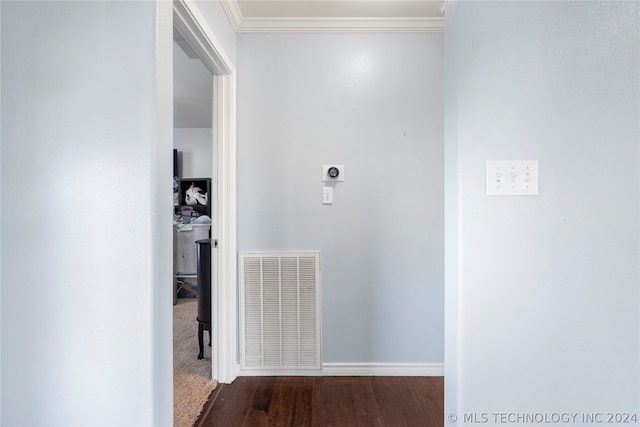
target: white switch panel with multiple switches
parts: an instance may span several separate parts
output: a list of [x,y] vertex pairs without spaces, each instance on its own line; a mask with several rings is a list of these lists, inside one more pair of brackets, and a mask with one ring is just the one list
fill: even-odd
[[502,161],[486,161],[486,190],[488,196],[530,195],[538,195],[538,160],[506,160]]

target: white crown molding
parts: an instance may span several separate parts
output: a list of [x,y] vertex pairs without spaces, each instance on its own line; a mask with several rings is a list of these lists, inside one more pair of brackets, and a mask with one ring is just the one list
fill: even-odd
[[236,0],[221,0],[222,5],[236,33],[384,33],[395,32],[428,33],[443,33],[445,28],[445,18],[439,18],[248,18],[243,16]]
[[235,32],[238,32],[238,29],[243,20],[243,16],[241,12],[238,4],[236,0],[220,0],[220,2]]
[[444,376],[444,363],[323,363],[321,371],[313,369],[309,370],[292,369],[288,370],[243,370],[237,364],[237,375],[240,376],[346,376]]
[[249,19],[245,18],[238,25],[236,32],[241,33],[386,33],[395,32],[428,33],[440,33],[444,31],[444,18],[438,18],[309,18]]

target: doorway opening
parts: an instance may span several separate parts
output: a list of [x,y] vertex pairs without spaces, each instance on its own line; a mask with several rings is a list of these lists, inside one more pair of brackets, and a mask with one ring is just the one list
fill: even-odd
[[216,286],[216,276],[211,274],[216,255],[217,227],[213,210],[219,204],[214,190],[217,182],[215,150],[212,125],[213,119],[213,75],[179,31],[174,26],[173,31],[173,278],[173,342],[174,426],[191,426],[216,384],[212,376],[211,337],[211,288]]
[[[210,97],[207,102],[211,105],[199,109],[197,115],[208,115],[210,119],[209,141],[206,145],[211,150],[210,154],[204,154],[205,160],[198,167],[206,167],[206,162],[211,167],[211,177],[210,197],[211,239],[218,242],[217,249],[211,251],[211,322],[210,327],[211,341],[211,377],[222,383],[230,383],[235,379],[236,371],[236,255],[236,238],[235,207],[236,193],[235,170],[236,161],[235,152],[235,69],[217,39],[212,33],[200,11],[189,0],[174,0],[173,5],[173,29],[175,36],[190,51],[190,56],[195,56],[208,72]],[[181,51],[173,54],[189,55]],[[195,167],[192,161],[190,167]]]

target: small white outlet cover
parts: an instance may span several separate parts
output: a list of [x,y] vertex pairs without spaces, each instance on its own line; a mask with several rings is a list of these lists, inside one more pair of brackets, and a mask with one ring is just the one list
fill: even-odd
[[[327,164],[329,165],[322,165],[322,182],[344,182],[344,165]],[[338,176],[334,178],[330,177],[328,172],[330,168],[338,168]]]
[[486,190],[488,196],[536,195],[539,195],[538,182],[538,160],[515,160],[493,161],[486,161]]

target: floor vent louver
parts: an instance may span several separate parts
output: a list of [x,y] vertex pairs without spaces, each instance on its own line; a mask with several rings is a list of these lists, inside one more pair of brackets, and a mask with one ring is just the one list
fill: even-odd
[[293,253],[240,253],[240,310],[241,332],[241,369],[285,369],[289,370],[304,369],[321,369],[320,351],[321,325],[320,286],[320,252],[295,252]]

